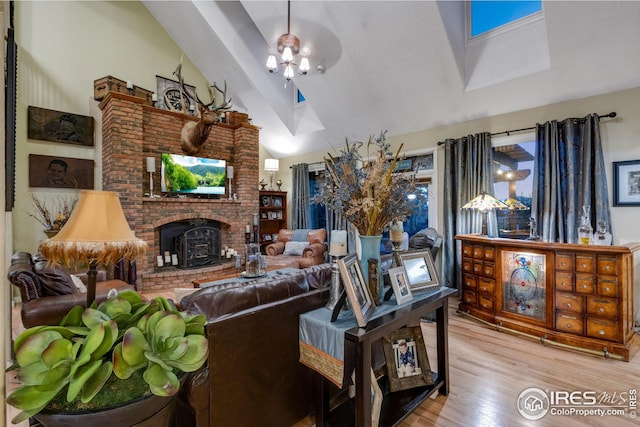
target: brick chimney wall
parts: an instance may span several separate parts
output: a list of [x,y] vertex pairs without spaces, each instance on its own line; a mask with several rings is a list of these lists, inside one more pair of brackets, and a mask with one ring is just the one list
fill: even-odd
[[245,227],[253,222],[253,214],[258,212],[259,150],[259,132],[258,127],[245,123],[234,125],[221,124],[213,126],[207,141],[197,156],[225,160],[234,167],[233,191],[238,195],[238,200],[228,200],[226,195],[216,199],[174,198],[170,197],[149,198],[149,174],[146,170],[146,157],[155,157],[156,171],[153,175],[153,195],[160,195],[160,169],[162,153],[182,154],[180,139],[181,130],[185,123],[196,118],[146,105],[144,99],[118,93],[110,92],[99,105],[102,111],[102,189],[119,193],[123,210],[131,228],[139,238],[147,242],[149,247],[145,257],[137,260],[138,290],[158,290],[179,287],[191,287],[191,280],[212,276],[225,265],[189,270],[181,270],[174,267],[157,267],[156,257],[160,255],[159,226],[175,221],[202,218],[220,222],[222,234],[222,245],[238,250],[244,256]]

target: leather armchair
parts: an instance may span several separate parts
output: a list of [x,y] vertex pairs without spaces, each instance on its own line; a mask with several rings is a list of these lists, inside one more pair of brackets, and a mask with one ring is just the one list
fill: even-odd
[[[45,259],[23,252],[17,252],[11,258],[11,262],[7,276],[11,284],[19,288],[22,300],[21,309],[22,324],[27,328],[39,325],[57,325],[71,308],[76,305],[86,306],[86,294],[79,291],[74,284],[69,272],[60,267],[50,266]],[[113,289],[117,292],[134,288],[121,280],[107,280],[107,272],[103,269],[99,269],[97,278],[96,299],[98,303],[106,299],[109,292]],[[84,272],[74,272],[82,280],[87,278]]]
[[[327,237],[327,233],[325,229],[312,229],[307,232],[306,236],[306,240],[309,244],[303,250],[299,262],[300,268],[303,268],[324,263],[325,253],[327,250],[327,245],[325,242]],[[265,252],[267,256],[289,256],[284,254],[287,242],[293,241],[294,234],[300,230],[285,229],[281,229],[278,234],[277,242],[271,244],[265,247]]]

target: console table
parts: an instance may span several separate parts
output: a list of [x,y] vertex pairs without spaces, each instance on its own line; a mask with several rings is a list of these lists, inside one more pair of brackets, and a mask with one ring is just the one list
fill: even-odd
[[[316,426],[347,426],[368,427],[372,426],[371,371],[372,345],[392,332],[408,325],[416,324],[423,317],[435,311],[437,326],[437,372],[432,385],[384,394],[380,416],[380,426],[394,425],[406,416],[425,399],[435,392],[445,395],[449,392],[448,345],[448,297],[457,293],[455,289],[443,287],[437,290],[414,294],[414,300],[397,306],[395,300],[383,302],[365,328],[358,328],[355,318],[351,312],[342,312],[338,319],[338,325],[330,322],[331,310],[322,308],[300,315],[301,353],[301,362],[318,372],[318,391],[316,399]],[[356,394],[354,401],[345,402],[330,413],[327,380],[319,374],[324,371],[308,360],[303,360],[303,345],[309,347],[309,343],[303,343],[305,336],[309,336],[307,328],[321,329],[318,335],[333,336],[337,342],[329,343],[329,347],[341,349],[342,357],[345,368],[354,367]],[[329,329],[337,328],[344,332],[337,334]],[[336,357],[327,353],[327,359],[335,361]],[[351,372],[345,372],[347,378]]]
[[585,245],[484,237],[476,235],[459,235],[454,237],[462,243],[462,298],[459,308],[460,313],[491,324],[501,329],[530,337],[539,338],[542,343],[561,346],[594,354],[629,361],[640,349],[640,338],[634,330],[634,292],[640,292],[640,278],[634,268],[640,261],[640,243],[634,243],[618,246]]

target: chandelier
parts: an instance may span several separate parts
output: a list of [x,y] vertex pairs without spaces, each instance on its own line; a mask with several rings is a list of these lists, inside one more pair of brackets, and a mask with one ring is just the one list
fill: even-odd
[[[309,61],[307,57],[303,54],[298,65],[295,61],[295,57],[300,51],[300,41],[298,37],[290,33],[290,1],[288,1],[287,33],[280,36],[277,42],[277,49],[281,56],[281,60],[280,65],[284,65],[284,75],[288,82],[294,75],[294,67],[297,67],[299,75],[306,75],[310,68]],[[278,70],[278,63],[274,54],[268,56],[266,66],[270,73],[276,73]]]

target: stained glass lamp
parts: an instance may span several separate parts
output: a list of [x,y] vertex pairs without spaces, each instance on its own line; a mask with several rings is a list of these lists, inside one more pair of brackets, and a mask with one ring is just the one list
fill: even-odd
[[489,210],[496,209],[508,209],[508,206],[503,202],[497,199],[491,195],[485,192],[483,192],[462,206],[462,209],[468,209],[477,210],[481,212],[482,218],[482,227],[481,236],[487,236],[487,214]]
[[508,198],[503,201],[503,202],[508,208],[510,210],[525,210],[530,208],[528,207],[516,199],[514,198]]

